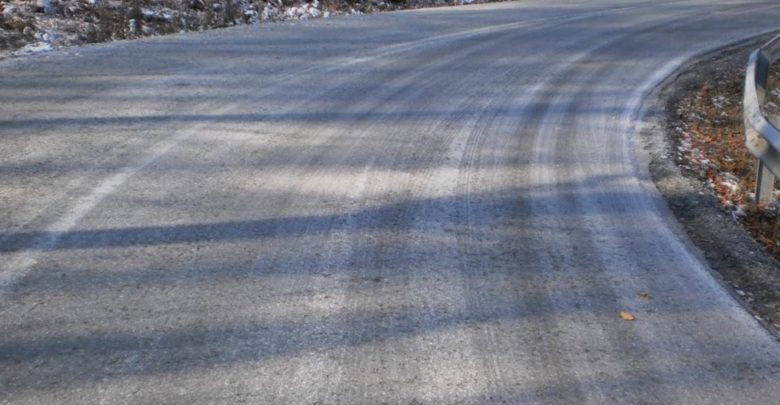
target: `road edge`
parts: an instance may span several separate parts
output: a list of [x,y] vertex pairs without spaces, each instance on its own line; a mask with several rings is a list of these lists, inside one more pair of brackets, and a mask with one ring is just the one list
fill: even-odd
[[780,341],[780,326],[767,320],[766,316],[754,303],[748,302],[742,294],[736,293],[740,286],[740,275],[762,272],[776,272],[780,277],[780,263],[768,254],[764,248],[737,222],[725,214],[715,194],[702,182],[684,175],[673,159],[674,144],[669,125],[668,105],[695,80],[695,68],[709,59],[714,61],[750,48],[756,48],[772,36],[777,35],[780,31],[773,30],[694,55],[649,91],[636,115],[635,140],[634,144],[641,180],[647,184],[657,198],[659,208],[669,227],[708,270],[713,277],[735,301],[741,305],[776,340]]

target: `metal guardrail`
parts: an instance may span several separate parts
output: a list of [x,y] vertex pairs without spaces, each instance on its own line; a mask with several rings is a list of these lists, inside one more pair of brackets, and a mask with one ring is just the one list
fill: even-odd
[[772,198],[776,176],[780,175],[780,131],[772,121],[764,115],[763,108],[766,97],[768,79],[770,66],[780,58],[780,35],[768,42],[750,55],[746,73],[743,103],[743,115],[745,127],[746,145],[748,149],[759,161],[757,172],[756,189],[756,199],[760,202],[769,202]]

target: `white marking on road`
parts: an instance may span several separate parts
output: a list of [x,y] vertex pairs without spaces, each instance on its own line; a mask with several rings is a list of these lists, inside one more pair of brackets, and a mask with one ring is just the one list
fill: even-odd
[[[45,229],[42,235],[32,241],[28,248],[16,254],[1,267],[0,280],[0,294],[6,292],[7,288],[23,275],[38,262],[40,255],[55,247],[61,237],[70,231],[93,209],[110,194],[134,175],[164,155],[174,147],[203,128],[208,123],[201,123],[189,129],[164,139],[151,147],[143,158],[128,166],[122,168],[116,173],[104,179],[89,193],[81,198],[72,206],[68,212]],[[224,107],[215,112],[223,112],[229,107]]]

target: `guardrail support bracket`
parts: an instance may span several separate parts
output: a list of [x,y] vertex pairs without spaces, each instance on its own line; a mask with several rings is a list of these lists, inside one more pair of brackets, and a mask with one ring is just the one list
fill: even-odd
[[775,175],[759,160],[758,163],[756,181],[756,200],[760,203],[768,203],[773,200],[773,195],[775,179]]

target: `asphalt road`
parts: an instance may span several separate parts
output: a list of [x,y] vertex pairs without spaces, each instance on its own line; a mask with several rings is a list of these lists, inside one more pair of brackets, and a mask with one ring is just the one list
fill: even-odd
[[[0,62],[0,401],[11,403],[603,403],[768,404],[780,398],[780,345],[728,294],[688,243],[650,182],[637,151],[637,124],[644,98],[660,81],[698,53],[780,27],[780,2],[772,1],[578,1],[540,0],[255,26],[99,45]],[[620,320],[619,310],[633,313],[636,321]]]

